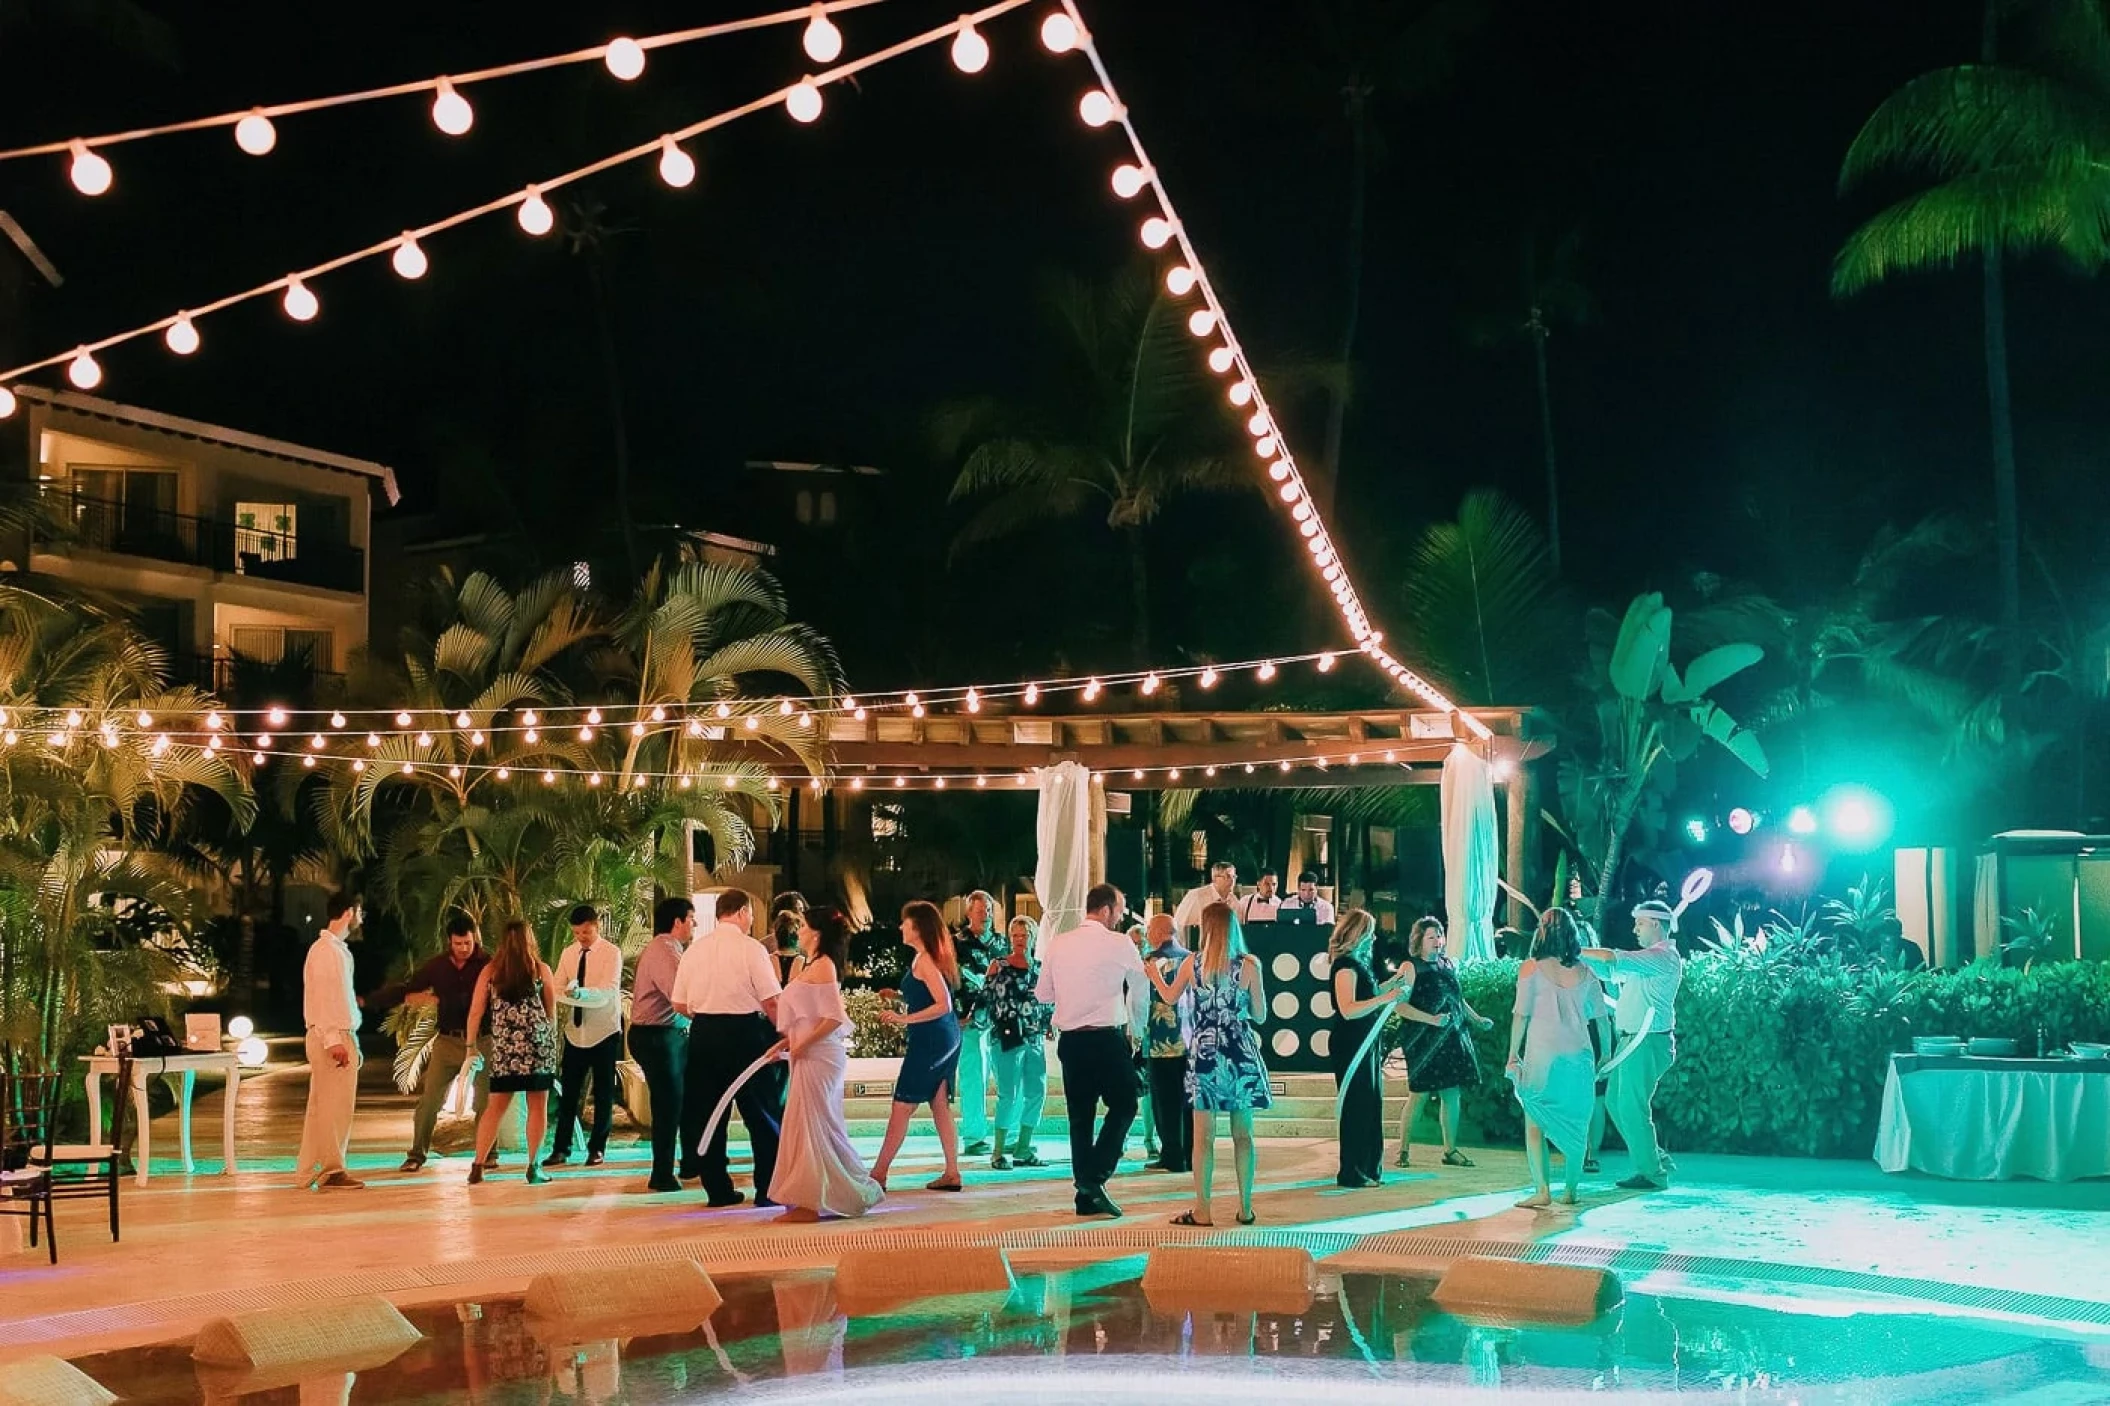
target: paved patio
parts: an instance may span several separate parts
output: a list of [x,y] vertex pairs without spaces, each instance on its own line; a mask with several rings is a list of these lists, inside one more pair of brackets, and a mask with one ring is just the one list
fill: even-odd
[[[517,1156],[484,1187],[466,1186],[466,1155],[435,1159],[416,1175],[394,1172],[408,1139],[411,1102],[388,1087],[385,1063],[370,1062],[354,1136],[354,1169],[371,1183],[363,1192],[310,1193],[291,1184],[306,1070],[290,1065],[245,1082],[239,1110],[240,1174],[216,1176],[218,1092],[200,1094],[197,1176],[179,1172],[173,1116],[157,1120],[152,1184],[124,1187],[124,1242],[112,1245],[97,1202],[61,1205],[59,1266],[10,1242],[0,1245],[0,1359],[41,1351],[78,1352],[180,1338],[217,1313],[379,1292],[405,1305],[516,1291],[538,1271],[684,1256],[724,1270],[827,1265],[848,1245],[920,1247],[1000,1243],[1024,1267],[1083,1263],[1196,1240],[1305,1244],[1329,1269],[1437,1271],[1447,1259],[1470,1252],[1610,1266],[1639,1291],[1782,1302],[1843,1314],[1863,1307],[2001,1318],[2093,1335],[2110,1331],[2110,1184],[1960,1184],[1883,1175],[1870,1163],[1682,1155],[1677,1186],[1655,1196],[1619,1192],[1609,1183],[1625,1169],[1615,1151],[1575,1211],[1532,1214],[1511,1205],[1523,1181],[1520,1152],[1476,1148],[1477,1169],[1419,1167],[1357,1193],[1335,1188],[1333,1144],[1313,1138],[1272,1138],[1262,1146],[1257,1228],[1197,1232],[1168,1225],[1192,1194],[1187,1177],[1133,1171],[1113,1186],[1125,1220],[1079,1222],[1070,1212],[1067,1166],[998,1174],[970,1162],[966,1195],[917,1191],[938,1165],[931,1140],[914,1138],[893,1179],[900,1190],[864,1221],[780,1229],[766,1210],[707,1211],[697,1193],[645,1194],[646,1149],[620,1127],[606,1167],[561,1169],[547,1187],[525,1185]],[[1217,1202],[1226,1227],[1235,1198]]]

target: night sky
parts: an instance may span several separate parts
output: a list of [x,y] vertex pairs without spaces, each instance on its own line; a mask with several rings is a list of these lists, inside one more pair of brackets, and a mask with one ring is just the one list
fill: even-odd
[[[1367,291],[1340,527],[1381,604],[1400,547],[1475,485],[1499,485],[1537,511],[1542,485],[1527,345],[1475,346],[1466,331],[1513,295],[1524,239],[1577,231],[1596,318],[1557,335],[1550,349],[1575,579],[1605,598],[1699,567],[1779,588],[1835,572],[1881,523],[1944,508],[1989,515],[1976,280],[1930,275],[1840,305],[1826,291],[1830,255],[1874,197],[1841,202],[1834,181],[1847,142],[1880,98],[1911,75],[1971,55],[1979,6],[1801,0],[1758,6],[1506,1],[1434,98],[1384,100],[1368,230]],[[1037,291],[1052,270],[1101,275],[1138,255],[1133,214],[1105,186],[1120,144],[1076,120],[1086,64],[1040,50],[1036,8],[990,24],[991,67],[966,79],[936,46],[835,90],[813,129],[768,112],[695,143],[700,180],[670,192],[645,161],[587,186],[617,233],[605,261],[646,517],[744,530],[740,464],[751,457],[848,461],[887,468],[907,524],[883,555],[931,589],[888,598],[928,612],[924,632],[995,632],[1019,669],[1048,665],[1037,627],[1093,596],[1048,589],[1010,556],[946,563],[945,484],[926,426],[953,397],[1028,389],[1046,344]],[[0,197],[67,277],[64,289],[22,292],[0,331],[9,360],[45,354],[380,238],[771,89],[807,68],[795,27],[656,53],[634,86],[592,65],[472,88],[477,124],[467,139],[438,135],[420,97],[283,120],[269,158],[243,157],[224,130],[115,148],[116,191],[96,202],[73,193],[57,157],[0,167]],[[106,354],[103,395],[394,464],[412,505],[490,521],[498,493],[545,537],[607,519],[608,412],[584,259],[500,217],[427,242],[431,273],[406,285],[381,262],[317,282],[323,316],[296,327],[269,301],[203,322],[204,352],[182,363],[151,341]],[[1248,345],[1263,366],[1329,353],[1340,319],[1348,152],[1338,86],[1305,4],[1219,0],[1098,0],[1085,13]],[[172,66],[59,26],[10,28],[0,131],[10,145],[411,78],[761,11],[763,3],[315,5],[214,0],[150,5],[175,35]],[[2053,542],[2099,538],[2094,516],[2063,508],[2093,476],[2107,349],[2093,332],[2101,291],[2057,269],[2023,267],[2010,315],[2026,525]],[[1257,500],[1177,507],[1157,529],[1172,644],[1234,656],[1296,643],[1308,607],[1228,610],[1227,594],[1291,589],[1290,546]],[[896,0],[840,19],[852,55],[946,20],[959,6]],[[904,638],[897,653],[852,647],[868,676],[942,667],[946,657]],[[1075,566],[1097,572],[1102,534],[1075,527]],[[814,599],[800,612],[841,636],[856,622]],[[1311,401],[1295,440],[1315,460],[1322,416]]]

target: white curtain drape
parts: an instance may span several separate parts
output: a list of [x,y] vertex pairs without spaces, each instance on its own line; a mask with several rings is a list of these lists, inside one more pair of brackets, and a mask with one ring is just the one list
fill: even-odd
[[1043,910],[1036,957],[1043,955],[1052,936],[1080,925],[1084,917],[1083,902],[1089,886],[1091,773],[1079,763],[1067,761],[1034,772],[1039,791],[1035,888]]
[[1446,917],[1451,950],[1467,962],[1495,957],[1492,917],[1497,896],[1498,854],[1496,811],[1491,773],[1486,761],[1466,746],[1454,746],[1444,765],[1441,783],[1441,819]]

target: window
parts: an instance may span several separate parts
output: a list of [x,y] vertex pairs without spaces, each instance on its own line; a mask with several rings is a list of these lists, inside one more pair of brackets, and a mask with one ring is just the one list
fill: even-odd
[[871,830],[876,856],[875,868],[881,872],[898,873],[903,869],[903,857],[907,847],[908,835],[904,807],[896,803],[880,803],[873,806],[871,818]]
[[229,645],[232,653],[240,659],[266,665],[275,665],[303,659],[311,672],[332,673],[334,664],[334,638],[332,630],[264,625],[235,625],[229,630]]
[[133,550],[179,534],[176,512],[178,482],[176,472],[76,465],[71,468],[72,516],[84,544],[104,549]]
[[245,561],[270,562],[291,560],[296,554],[297,508],[293,503],[237,501],[234,508],[236,562],[238,571]]
[[572,582],[575,587],[582,590],[591,589],[592,583],[592,573],[590,563],[583,561],[575,561],[572,565]]
[[814,515],[814,499],[811,490],[800,489],[795,496],[795,518],[800,525],[811,525]]
[[837,518],[837,501],[835,493],[831,490],[823,490],[819,496],[819,522],[824,525],[833,525]]

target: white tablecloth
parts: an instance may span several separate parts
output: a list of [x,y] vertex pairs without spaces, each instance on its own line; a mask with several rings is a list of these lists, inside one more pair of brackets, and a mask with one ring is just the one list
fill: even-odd
[[2060,1182],[2110,1175],[2110,1061],[2069,1061],[1894,1055],[1888,1075],[1874,1157],[1886,1172],[1913,1170],[1952,1179],[1993,1180],[2028,1178]]

